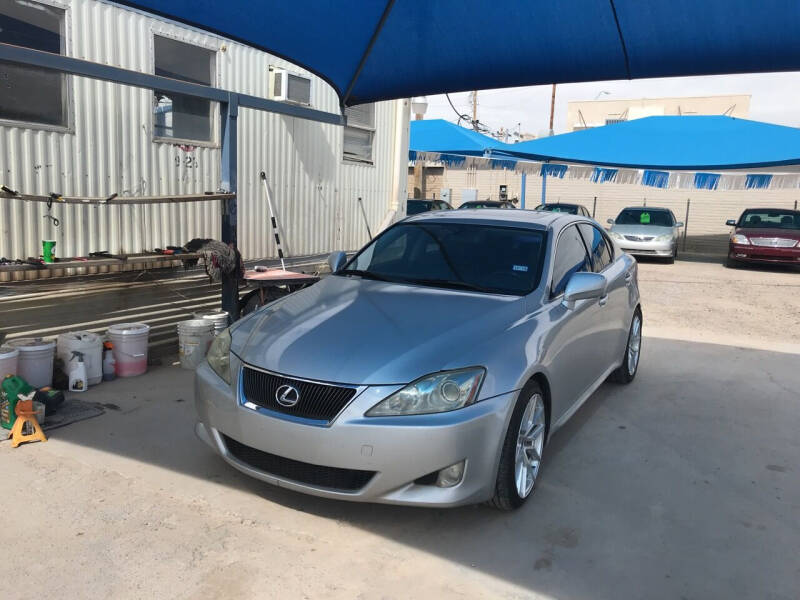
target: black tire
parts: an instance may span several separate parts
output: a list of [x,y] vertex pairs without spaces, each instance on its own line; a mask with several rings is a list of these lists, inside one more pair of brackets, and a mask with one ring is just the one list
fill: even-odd
[[541,387],[537,382],[531,381],[523,388],[518,397],[509,424],[504,441],[500,457],[494,495],[487,503],[495,509],[506,511],[515,510],[524,504],[527,499],[535,493],[541,474],[541,466],[543,459],[549,427],[549,413],[546,402],[544,402],[545,414],[545,428],[543,449],[537,476],[534,481],[533,488],[525,498],[520,497],[515,485],[515,466],[517,438],[523,415],[530,400],[537,393],[545,397]]
[[674,264],[675,260],[675,256],[673,255],[666,259],[666,264]]
[[737,261],[733,259],[729,256],[727,256],[725,262],[725,267],[731,269],[739,269],[742,265]]
[[638,316],[640,326],[640,332],[643,322],[641,310],[637,307],[629,329],[629,333],[628,338],[623,356],[623,362],[618,368],[611,373],[608,380],[619,384],[628,384],[632,382],[636,376],[641,356],[641,335],[639,345],[639,355],[636,361],[635,367],[632,374],[628,366],[628,355],[633,335],[634,324]]

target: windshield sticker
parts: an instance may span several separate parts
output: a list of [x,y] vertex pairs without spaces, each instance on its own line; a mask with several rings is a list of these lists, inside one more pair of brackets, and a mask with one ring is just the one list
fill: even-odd
[[522,265],[513,265],[512,270],[513,268],[513,271],[527,272],[528,270],[528,266]]
[[650,222],[650,213],[646,212],[642,212],[640,215],[640,223],[643,224],[649,224]]

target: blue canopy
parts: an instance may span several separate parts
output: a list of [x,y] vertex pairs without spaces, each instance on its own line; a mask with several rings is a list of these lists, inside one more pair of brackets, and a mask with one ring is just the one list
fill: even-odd
[[800,70],[800,11],[797,0],[678,0],[657,2],[642,0],[584,0],[534,1],[436,0],[428,3],[417,0],[169,0],[122,0],[124,4],[212,31],[288,59],[325,79],[337,91],[343,105],[428,94],[537,84],[656,77]]
[[410,123],[409,147],[410,159],[414,160],[417,152],[448,154],[472,156],[483,156],[487,150],[507,150],[514,147],[470,129],[465,128],[442,119],[433,119],[429,120],[415,120]]
[[[654,116],[510,145],[510,150],[499,152],[493,150],[492,155],[503,154],[524,159],[647,169],[682,170],[709,170],[753,168],[800,164],[800,129],[772,124],[722,116]],[[706,177],[702,185],[714,185]]]

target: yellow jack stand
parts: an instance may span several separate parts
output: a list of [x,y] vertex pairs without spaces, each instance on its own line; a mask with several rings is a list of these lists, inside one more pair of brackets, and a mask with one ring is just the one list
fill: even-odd
[[[26,442],[37,441],[47,442],[47,438],[44,433],[36,418],[32,400],[33,394],[24,399],[20,399],[15,408],[15,413],[17,416],[9,436],[12,440],[12,447],[16,448],[21,444]],[[30,423],[33,432],[29,434],[23,434],[23,428],[26,423]]]

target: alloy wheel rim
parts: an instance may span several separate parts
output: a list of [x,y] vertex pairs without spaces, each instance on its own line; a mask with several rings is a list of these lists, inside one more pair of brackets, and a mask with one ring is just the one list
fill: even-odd
[[515,458],[515,483],[517,492],[520,498],[526,498],[532,491],[540,466],[544,441],[545,425],[545,414],[543,398],[540,393],[535,393],[530,398],[522,417],[517,438]]
[[636,372],[638,365],[641,347],[641,339],[642,335],[641,328],[641,319],[638,314],[636,314],[631,329],[629,340],[627,358],[627,365],[629,374],[632,375]]

